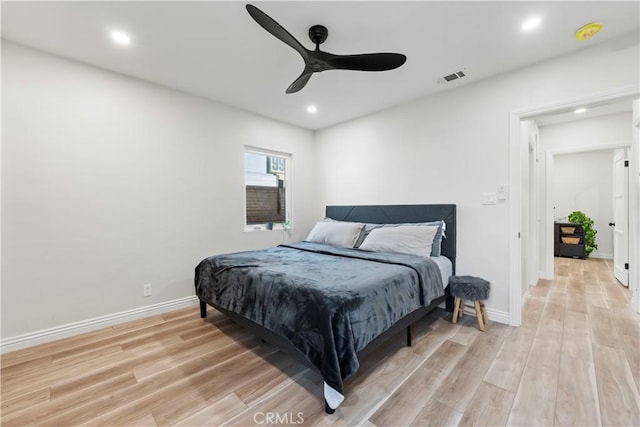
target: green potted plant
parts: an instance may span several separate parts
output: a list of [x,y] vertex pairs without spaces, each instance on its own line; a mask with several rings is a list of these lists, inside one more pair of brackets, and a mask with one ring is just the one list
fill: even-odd
[[596,243],[596,238],[597,230],[593,228],[594,221],[590,217],[586,216],[583,212],[579,211],[572,211],[568,216],[569,222],[577,224],[581,224],[584,230],[585,234],[585,254],[587,258],[593,250],[598,249],[598,245]]

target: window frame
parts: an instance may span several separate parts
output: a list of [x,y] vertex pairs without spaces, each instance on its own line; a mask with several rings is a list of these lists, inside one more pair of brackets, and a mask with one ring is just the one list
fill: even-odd
[[[289,230],[293,229],[293,207],[292,174],[293,154],[279,151],[252,146],[245,145],[243,151],[243,202],[244,232],[261,231],[268,231]],[[272,227],[268,228],[269,223],[247,224],[247,190],[246,167],[246,153],[262,155],[269,157],[278,157],[286,159],[284,179],[285,191],[285,224],[279,223],[272,223]]]

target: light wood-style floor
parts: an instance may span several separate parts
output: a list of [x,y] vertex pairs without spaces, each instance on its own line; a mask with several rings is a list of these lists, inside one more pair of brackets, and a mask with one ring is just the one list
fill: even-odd
[[403,334],[387,343],[375,354],[361,361],[360,373],[346,382],[346,402],[332,415],[325,415],[319,376],[253,336],[211,309],[207,320],[200,319],[197,306],[8,354],[2,357],[1,424],[5,426],[48,425],[56,426],[77,425],[270,425],[277,424],[306,425],[324,424],[376,426],[397,425],[541,425],[640,425],[640,321],[627,304],[631,294],[614,280],[606,261],[556,259],[556,281],[541,281],[530,293],[520,329],[490,322],[485,333],[478,332],[474,317],[466,316],[456,326],[450,323],[450,314],[440,310],[414,327],[414,347],[405,347]]

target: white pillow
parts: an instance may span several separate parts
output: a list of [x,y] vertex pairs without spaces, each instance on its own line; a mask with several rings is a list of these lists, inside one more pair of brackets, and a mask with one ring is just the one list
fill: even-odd
[[381,227],[372,230],[360,246],[360,249],[379,252],[391,252],[421,256],[429,256],[431,252],[433,240],[438,230],[438,226],[398,226],[396,227]]
[[336,222],[317,222],[305,241],[326,244],[340,247],[353,248],[359,237],[364,225],[360,223]]

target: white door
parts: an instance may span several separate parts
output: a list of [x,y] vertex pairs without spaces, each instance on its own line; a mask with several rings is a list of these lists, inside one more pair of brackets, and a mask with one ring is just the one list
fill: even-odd
[[614,152],[614,173],[613,186],[614,204],[613,208],[614,218],[613,226],[614,230],[613,242],[614,246],[614,275],[623,285],[628,287],[628,251],[629,247],[628,232],[628,162],[626,154],[626,150],[621,149]]

